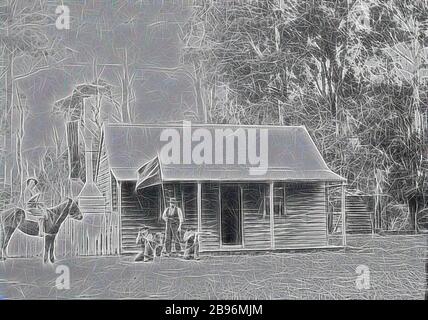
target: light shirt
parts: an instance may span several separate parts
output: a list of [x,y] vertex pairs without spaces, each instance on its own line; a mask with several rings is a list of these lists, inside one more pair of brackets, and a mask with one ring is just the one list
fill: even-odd
[[24,191],[24,204],[29,208],[36,208],[38,205],[38,199],[40,195],[40,193],[37,187],[35,186],[34,186],[31,188],[27,186],[25,190]]
[[177,210],[177,213],[180,224],[182,223],[184,219],[183,218],[182,210],[178,207],[177,206],[173,209],[172,207],[166,207],[162,215],[162,218],[165,222],[169,218],[168,213],[169,210]]

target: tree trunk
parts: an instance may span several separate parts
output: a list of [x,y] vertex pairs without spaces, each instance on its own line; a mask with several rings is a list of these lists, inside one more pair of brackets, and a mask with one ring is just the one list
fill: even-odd
[[[382,215],[383,205],[382,201],[383,187],[385,180],[385,176],[384,171],[383,171],[379,169],[375,169],[374,171],[375,183],[376,183],[375,188],[374,211],[376,224],[375,225],[375,229],[379,229],[378,230],[382,229]],[[386,229],[387,227],[387,223],[386,225]]]
[[121,104],[122,122],[125,123],[130,123],[129,106],[129,94],[128,90],[129,80],[128,63],[127,58],[127,52],[125,49],[124,58],[123,74],[121,82],[122,86],[122,99]]
[[413,129],[420,137],[423,134],[422,129],[423,129],[422,116],[420,105],[420,94],[419,90],[420,86],[419,77],[419,72],[417,67],[416,69],[413,73],[412,86],[412,108],[413,110],[411,111],[413,119],[412,124]]
[[417,221],[416,221],[418,209],[418,202],[416,197],[412,197],[412,198],[408,200],[408,204],[409,216],[408,215],[410,229],[415,232],[417,232]]
[[24,174],[23,160],[22,155],[22,147],[24,134],[25,116],[24,111],[25,113],[25,106],[22,105],[20,99],[18,99],[19,101],[19,125],[17,133],[16,148],[16,158],[18,166],[19,186],[19,200],[23,199]]
[[7,56],[7,70],[5,78],[6,86],[5,122],[4,124],[5,140],[5,185],[12,185],[12,166],[13,168],[12,141],[13,129],[12,125],[13,121],[13,62],[14,62],[12,53]]
[[199,72],[195,63],[194,66],[195,77],[194,81],[195,91],[197,107],[197,110],[199,121],[202,121],[203,123],[207,123],[207,114],[206,110],[202,96],[202,88],[200,70]]

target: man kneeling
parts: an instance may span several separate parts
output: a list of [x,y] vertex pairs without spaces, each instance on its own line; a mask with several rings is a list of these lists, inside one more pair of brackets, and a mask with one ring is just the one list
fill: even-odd
[[184,256],[182,257],[187,260],[193,259],[198,260],[199,260],[199,233],[194,230],[196,229],[192,228],[188,228],[190,229],[187,229],[183,237],[185,244]]
[[149,226],[142,226],[139,231],[136,240],[136,244],[141,246],[142,251],[137,255],[134,261],[138,262],[141,261],[146,262],[153,261],[154,256],[160,255],[162,249],[163,243],[163,236],[161,233],[151,234]]

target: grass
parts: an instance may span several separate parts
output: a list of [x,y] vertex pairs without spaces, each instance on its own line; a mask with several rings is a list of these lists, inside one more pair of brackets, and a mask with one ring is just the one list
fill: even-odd
[[[348,240],[350,247],[345,250],[262,254],[258,255],[206,256],[199,261],[185,261],[178,258],[158,258],[154,263],[133,263],[133,257],[77,257],[60,260],[54,265],[43,266],[40,258],[28,259],[10,259],[0,265],[0,296],[11,299],[35,298],[40,299],[63,299],[76,298],[87,299],[100,298],[121,299],[125,298],[138,299],[423,299],[425,292],[425,273],[426,237],[421,235],[402,235],[374,236],[352,236]],[[56,267],[61,264],[68,266],[70,270],[70,290],[58,290],[55,285],[57,276]],[[370,271],[370,289],[357,290],[355,282],[357,277],[356,268],[360,265],[366,265]]]

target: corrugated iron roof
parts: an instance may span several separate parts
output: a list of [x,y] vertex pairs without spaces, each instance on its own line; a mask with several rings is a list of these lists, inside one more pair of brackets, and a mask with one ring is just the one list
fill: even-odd
[[[312,140],[305,127],[301,126],[258,126],[203,124],[191,124],[190,131],[184,131],[183,128],[189,129],[188,125],[178,124],[143,124],[139,125],[109,124],[105,126],[105,141],[107,154],[110,167],[117,180],[139,180],[139,184],[144,185],[142,181],[147,178],[141,173],[150,172],[150,184],[157,183],[157,180],[168,181],[311,181],[343,181],[344,179],[330,170]],[[162,158],[166,154],[161,151],[168,142],[161,141],[161,133],[171,129],[179,135],[178,147],[182,153],[184,144],[183,137],[188,133],[192,134],[196,132],[203,135],[212,135],[212,148],[218,146],[214,142],[217,132],[231,132],[236,133],[237,129],[248,138],[251,132],[256,139],[257,155],[264,157],[267,164],[265,168],[253,163],[237,163],[238,156],[237,152],[246,152],[236,138],[233,143],[235,155],[233,163],[226,164],[216,161],[213,148],[212,162],[197,164],[192,161],[186,164],[179,162],[169,163]],[[190,143],[190,151],[194,149],[202,140],[196,139]],[[267,144],[266,154],[260,155],[261,144]],[[262,140],[262,129],[266,133],[267,141]],[[223,154],[227,153],[225,141],[223,147]],[[160,166],[152,166],[156,158]],[[255,147],[247,141],[246,147],[250,148]],[[153,172],[154,168],[158,168],[159,174]],[[152,168],[147,171],[148,163]]]

